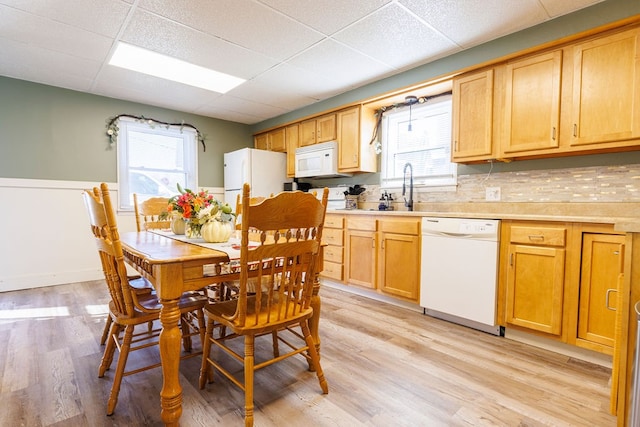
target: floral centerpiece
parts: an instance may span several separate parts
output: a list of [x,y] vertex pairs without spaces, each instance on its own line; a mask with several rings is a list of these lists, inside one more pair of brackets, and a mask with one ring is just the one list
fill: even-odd
[[[230,206],[217,200],[205,190],[195,192],[189,189],[183,189],[178,183],[177,187],[180,194],[169,199],[167,210],[167,215],[175,219],[184,221],[185,227],[184,233],[187,237],[194,238],[202,237],[202,231],[203,227],[206,223],[214,221],[231,223],[234,219],[234,215]],[[232,225],[228,228],[232,229]]]

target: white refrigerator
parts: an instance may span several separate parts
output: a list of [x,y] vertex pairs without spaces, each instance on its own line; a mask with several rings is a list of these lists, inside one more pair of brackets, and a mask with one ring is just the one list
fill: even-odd
[[235,208],[236,196],[242,193],[242,187],[245,182],[250,184],[252,197],[261,196],[265,197],[282,192],[284,183],[293,181],[287,175],[286,161],[287,157],[285,153],[248,148],[238,150],[224,154],[224,179],[225,201]]

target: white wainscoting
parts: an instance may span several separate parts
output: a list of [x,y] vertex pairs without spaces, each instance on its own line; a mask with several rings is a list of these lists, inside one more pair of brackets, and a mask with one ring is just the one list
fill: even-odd
[[[90,234],[87,215],[82,197],[83,189],[93,187],[100,184],[95,182],[41,180],[0,178],[0,198],[2,202],[0,212],[0,292],[78,282],[103,278],[95,243]],[[135,218],[131,212],[122,212],[117,215],[118,225],[120,232],[135,231]],[[222,199],[224,192],[222,188],[204,188],[217,198]],[[114,205],[117,200],[117,184],[109,183]]]

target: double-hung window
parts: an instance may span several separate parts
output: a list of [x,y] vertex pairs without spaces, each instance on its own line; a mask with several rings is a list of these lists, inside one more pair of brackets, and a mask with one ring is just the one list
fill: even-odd
[[455,186],[457,181],[457,165],[451,161],[452,104],[450,94],[432,98],[421,104],[413,104],[411,108],[407,107],[385,113],[382,122],[382,143],[381,186],[387,188],[402,187],[405,176],[405,166],[410,162],[413,175],[414,186]]
[[197,142],[196,133],[194,129],[175,126],[152,125],[146,122],[142,122],[122,117],[119,121],[118,144],[117,142],[118,157],[119,209],[124,210],[133,210],[133,193],[137,193],[138,202],[155,196],[170,197],[178,193],[177,186],[178,182],[183,188],[197,188]]

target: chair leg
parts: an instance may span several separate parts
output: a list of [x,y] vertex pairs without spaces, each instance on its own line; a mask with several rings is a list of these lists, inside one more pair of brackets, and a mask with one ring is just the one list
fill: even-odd
[[128,325],[125,330],[121,347],[114,379],[107,406],[107,415],[112,415],[115,409],[117,402],[122,379],[123,377],[134,331],[134,325]]
[[274,330],[272,333],[272,337],[273,353],[274,358],[280,357],[279,356],[278,335],[277,333],[278,332]]
[[101,345],[105,345],[106,340],[109,335],[109,331],[112,323],[112,319],[110,315],[108,313],[106,320],[105,326],[103,332],[100,343]]
[[254,347],[255,337],[252,335],[245,335],[245,342],[244,367],[245,404],[245,427],[252,427],[254,422],[254,405],[253,401],[254,385]]
[[307,321],[305,320],[300,323],[300,325],[305,341],[309,349],[308,351],[318,379],[321,388],[324,394],[328,394],[328,385],[323,372],[320,362],[320,358],[308,325]]
[[185,352],[190,352],[192,348],[192,341],[190,335],[189,313],[184,313],[181,317],[180,325],[182,330],[183,342],[183,348]]
[[208,359],[210,356],[211,344],[211,340],[213,333],[214,325],[214,321],[209,318],[207,323],[205,337],[203,341],[202,347],[203,351],[202,358],[201,369],[199,379],[199,388],[203,390],[207,381],[212,382],[213,380],[213,369],[209,365]]
[[112,322],[109,333],[107,338],[106,345],[101,362],[99,369],[99,373],[98,377],[101,378],[103,377],[105,372],[109,369],[112,363],[116,347],[115,341],[119,335],[122,329],[120,325]]
[[197,317],[198,323],[199,333],[201,344],[201,348],[204,349],[204,345],[206,340],[206,322],[204,314],[204,310],[201,308],[197,310]]

